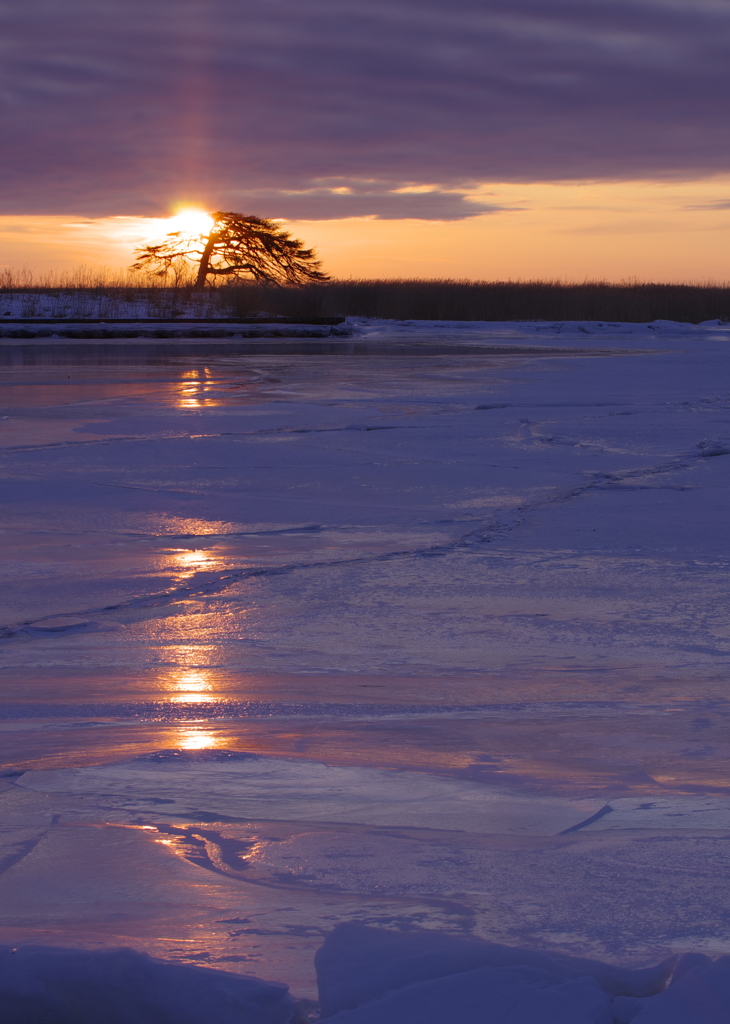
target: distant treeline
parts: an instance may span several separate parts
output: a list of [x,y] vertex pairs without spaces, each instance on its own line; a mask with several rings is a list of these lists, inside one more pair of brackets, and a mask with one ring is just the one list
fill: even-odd
[[226,285],[195,295],[187,283],[171,286],[161,281],[126,277],[118,278],[97,276],[87,272],[68,277],[39,281],[6,273],[0,280],[0,315],[49,316],[178,316],[186,313],[202,316],[251,316],[262,313],[292,317],[356,316],[395,319],[462,320],[597,320],[641,322],[663,319],[695,323],[715,319],[730,320],[730,285],[585,282],[578,284],[545,281],[503,282],[404,279],[400,280],[336,280],[319,284],[285,287],[250,284]]

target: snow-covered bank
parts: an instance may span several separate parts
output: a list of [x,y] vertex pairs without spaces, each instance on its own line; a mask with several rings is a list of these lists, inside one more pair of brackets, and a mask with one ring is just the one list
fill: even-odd
[[[630,970],[594,961],[469,940],[437,932],[396,932],[349,924],[331,931],[316,956],[321,1018],[336,1024],[485,1024],[725,1024],[730,1017],[730,956],[717,959],[690,953],[649,968]],[[0,1002],[3,1024],[174,1024],[296,1024],[317,1018],[313,1007],[295,1004],[284,986],[219,971],[168,963],[128,950],[93,952],[63,948],[22,946],[16,949],[0,948]]]
[[0,317],[6,319],[60,317],[69,318],[141,317],[171,317],[190,318],[228,316],[228,308],[221,303],[221,294],[214,290],[191,295],[187,289],[166,288],[161,286],[143,288],[132,284],[128,287],[99,287],[38,290],[13,290],[0,292]]
[[452,342],[488,343],[527,343],[545,346],[550,345],[591,347],[601,340],[605,343],[651,348],[664,345],[672,338],[696,339],[700,342],[712,339],[730,341],[730,322],[714,319],[697,324],[658,319],[647,323],[605,321],[572,321],[568,320],[544,321],[442,321],[412,320],[396,321],[349,317],[346,322],[356,335],[370,339],[440,341],[447,337]]

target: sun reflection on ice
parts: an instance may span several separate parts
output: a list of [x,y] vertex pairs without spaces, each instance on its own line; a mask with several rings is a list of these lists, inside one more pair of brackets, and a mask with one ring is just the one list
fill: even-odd
[[180,749],[187,750],[194,750],[213,749],[219,747],[223,744],[223,740],[213,732],[209,731],[204,728],[189,727],[180,730],[176,746]]
[[211,682],[203,670],[184,670],[171,683],[172,692],[169,699],[174,703],[207,703],[212,702],[216,699]]
[[192,567],[197,568],[201,566],[206,566],[216,560],[204,550],[196,549],[179,549],[174,552],[174,560],[183,568]]
[[168,549],[166,556],[168,571],[172,571],[180,583],[190,579],[203,570],[215,569],[218,559],[204,550],[183,548],[185,549]]
[[178,387],[179,391],[176,404],[180,409],[197,409],[217,403],[206,397],[205,392],[211,385],[208,368],[185,371]]

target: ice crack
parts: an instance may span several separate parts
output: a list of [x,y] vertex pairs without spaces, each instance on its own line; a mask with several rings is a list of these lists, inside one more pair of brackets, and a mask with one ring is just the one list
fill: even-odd
[[[601,473],[585,484],[551,497],[503,511],[501,523],[494,515],[486,523],[484,519],[478,521],[479,525],[449,542],[425,547],[398,550],[371,555],[244,569],[229,569],[217,574],[205,573],[206,578],[192,585],[172,587],[166,590],[105,606],[46,616],[0,627],[0,639],[9,640],[19,635],[32,636],[45,636],[55,632],[67,632],[67,629],[54,629],[54,620],[76,619],[134,608],[166,607],[185,599],[221,594],[233,585],[249,579],[287,574],[305,569],[320,569],[346,565],[371,564],[409,557],[436,557],[446,555],[475,544],[489,543],[499,535],[512,531],[524,523],[526,516],[537,509],[566,502],[597,489],[619,485],[627,480],[671,472],[688,466],[685,461],[671,460],[657,466],[611,474]],[[74,623],[76,630],[87,626]],[[96,628],[96,623],[88,623],[89,628]]]

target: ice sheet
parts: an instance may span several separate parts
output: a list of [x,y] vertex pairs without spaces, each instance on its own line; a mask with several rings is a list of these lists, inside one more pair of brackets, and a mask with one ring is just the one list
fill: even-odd
[[290,761],[252,756],[203,760],[181,754],[175,758],[155,757],[117,766],[25,773],[18,786],[53,795],[53,807],[63,820],[78,814],[79,800],[83,800],[83,817],[87,819],[95,812],[100,820],[139,823],[148,821],[150,805],[154,806],[154,820],[237,820],[330,821],[372,825],[464,831],[479,834],[556,834],[594,816],[602,807],[601,799],[571,800],[508,793],[473,782],[411,772],[396,772],[379,769],[334,767],[305,761]]
[[[730,635],[726,620],[730,407],[727,379],[730,328],[719,324],[468,324],[353,321],[349,326],[373,354],[220,356],[129,365],[128,358],[0,368],[0,502],[4,543],[0,733],[7,775],[3,791],[2,940],[131,946],[184,960],[255,968],[312,994],[311,953],[335,922],[346,920],[430,929],[635,962],[690,948],[718,954],[730,949],[725,903]],[[195,749],[212,756],[183,761]]]

